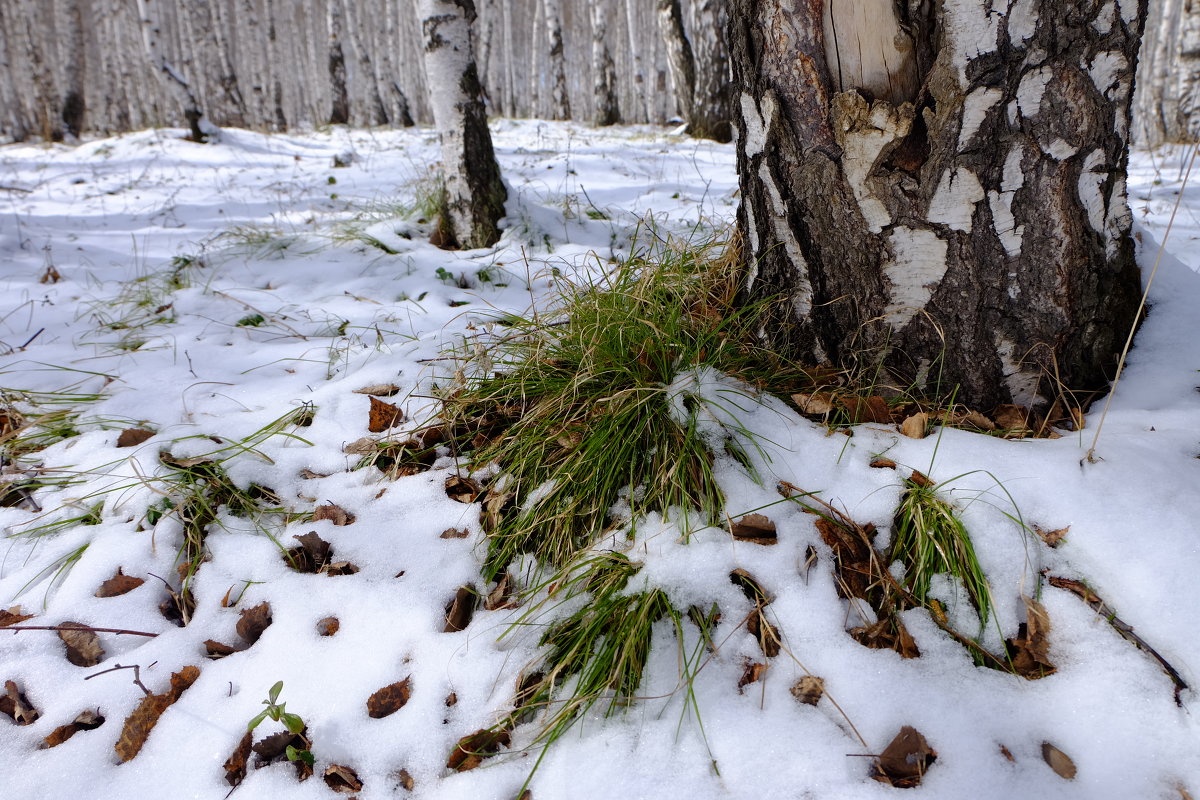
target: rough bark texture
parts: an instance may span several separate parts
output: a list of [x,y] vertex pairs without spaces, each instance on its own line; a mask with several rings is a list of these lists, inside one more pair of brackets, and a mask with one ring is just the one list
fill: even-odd
[[[981,408],[1007,402],[1037,407],[1053,402],[1064,389],[1086,392],[1104,389],[1136,311],[1139,289],[1124,187],[1133,74],[1146,0],[1102,3],[1085,0],[1023,0],[998,7],[980,0],[912,0],[896,4],[894,17],[873,17],[870,31],[837,30],[838,42],[826,41],[831,26],[823,0],[732,0],[730,38],[738,100],[735,105],[742,197],[741,224],[754,261],[748,285],[753,296],[786,295],[766,336],[778,346],[804,358],[866,369],[883,360],[897,384],[946,393],[958,385],[958,399]],[[855,82],[839,84],[829,60],[851,36],[910,41],[913,59],[890,76],[869,65]],[[910,97],[896,96],[901,85],[912,87]]]
[[681,8],[679,0],[657,0],[656,4],[659,28],[668,53],[668,62],[681,118],[690,123],[694,117],[694,101],[696,85],[695,64],[692,48],[685,32]]
[[499,239],[497,223],[504,214],[506,193],[495,157],[473,52],[471,26],[476,16],[472,0],[420,0],[418,8],[425,39],[425,60],[435,121],[441,142],[446,192],[444,217],[448,220],[454,241],[445,243],[467,248],[487,247]]
[[565,62],[561,6],[559,0],[543,0],[542,5],[547,36],[549,43],[550,78],[552,82],[551,89],[551,115],[553,119],[564,120],[571,118],[571,110],[568,93]]

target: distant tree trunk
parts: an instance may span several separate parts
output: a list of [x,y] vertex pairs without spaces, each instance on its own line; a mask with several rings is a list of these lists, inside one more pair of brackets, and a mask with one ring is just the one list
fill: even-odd
[[343,41],[345,34],[345,9],[342,0],[329,0],[327,8],[327,23],[329,47],[328,56],[328,68],[332,97],[332,106],[329,118],[330,124],[348,124],[350,120],[350,104],[347,80],[346,62]]
[[561,7],[560,0],[541,0],[549,46],[548,52],[550,64],[551,90],[551,115],[554,120],[565,120],[572,117],[567,85],[564,51]]
[[632,111],[628,113],[632,121],[641,118],[648,120],[653,118],[649,97],[643,53],[638,44],[637,30],[647,0],[626,0],[627,36],[631,67],[630,82],[635,100],[640,99],[641,112]]
[[65,134],[74,137],[80,136],[85,128],[86,102],[86,55],[84,31],[83,0],[60,0],[59,5],[62,12],[59,20],[63,27],[59,32],[63,49],[63,70],[64,80],[61,117]]
[[505,212],[506,192],[495,157],[474,57],[471,26],[476,16],[472,0],[419,0],[418,7],[425,45],[425,61],[434,118],[440,136],[446,191],[446,206],[443,230],[452,237],[443,244],[469,248],[487,247],[499,239],[497,224]]
[[218,131],[206,118],[194,88],[176,65],[171,63],[164,52],[160,38],[162,27],[158,4],[150,0],[136,0],[141,25],[144,50],[164,84],[182,106],[184,117],[190,129],[190,137],[197,142],[205,142]]
[[981,0],[818,2],[810,0],[732,0],[730,40],[737,89],[738,165],[742,196],[740,220],[749,251],[753,296],[788,296],[768,334],[777,346],[810,360],[830,361],[851,369],[884,362],[898,383],[947,393],[957,385],[959,401],[984,409],[1004,402],[1046,407],[1066,389],[1085,393],[1106,389],[1124,338],[1134,321],[1140,291],[1125,186],[1132,83],[1146,1],[1028,0],[1004,5]]
[[727,142],[732,138],[731,111],[732,77],[725,35],[728,20],[727,0],[692,0],[690,5],[693,34],[691,38],[695,60],[696,78],[693,113],[689,121],[689,131],[693,136]]
[[1192,142],[1200,140],[1200,0],[1151,0],[1152,11],[1143,46],[1143,62],[1137,96],[1137,117],[1139,138],[1142,144],[1155,146],[1168,142]]
[[675,90],[677,105],[682,119],[690,123],[694,117],[695,75],[695,64],[692,49],[684,29],[680,0],[656,0],[659,29],[668,54],[668,64]]
[[608,13],[607,7],[601,2],[594,2],[591,6],[592,38],[592,71],[594,106],[593,121],[596,126],[606,126],[618,123],[621,119],[617,96],[615,66],[609,46]]

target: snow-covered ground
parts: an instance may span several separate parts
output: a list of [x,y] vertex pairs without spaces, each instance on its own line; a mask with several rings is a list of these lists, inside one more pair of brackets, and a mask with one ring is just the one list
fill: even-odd
[[[437,147],[430,131],[341,131],[282,137],[226,130],[219,145],[190,144],[176,131],[141,132],[75,146],[3,146],[0,159],[0,387],[25,415],[67,408],[71,435],[5,469],[5,481],[71,482],[7,495],[0,513],[0,609],[33,616],[21,625],[81,624],[159,634],[155,637],[101,633],[102,662],[76,667],[53,631],[0,634],[0,682],[12,680],[41,718],[22,727],[0,713],[0,797],[25,799],[74,797],[225,797],[225,763],[277,680],[288,709],[307,723],[318,776],[300,784],[286,764],[250,771],[234,797],[332,797],[320,774],[333,763],[356,771],[362,796],[514,800],[540,753],[522,750],[522,727],[511,747],[473,771],[449,772],[445,761],[459,738],[493,724],[510,706],[517,675],[537,657],[537,630],[499,638],[521,610],[478,611],[466,631],[443,633],[446,606],[460,585],[477,584],[482,550],[478,508],[446,497],[447,458],[431,472],[390,480],[345,448],[368,434],[369,385],[395,384],[393,401],[417,421],[436,412],[428,393],[455,368],[444,358],[500,313],[553,299],[556,282],[664,232],[699,236],[730,221],[736,206],[733,149],[637,127],[598,131],[567,123],[496,121],[494,142],[511,191],[506,234],[493,249],[454,254],[433,248],[401,214],[427,186]],[[939,756],[913,797],[1178,798],[1200,793],[1200,702],[1191,688],[1178,695],[1160,665],[1069,591],[1043,588],[1055,674],[1035,682],[979,667],[919,609],[903,613],[923,656],[910,660],[856,643],[812,517],[789,505],[771,506],[780,544],[765,548],[710,529],[683,546],[669,523],[646,522],[630,554],[646,565],[637,579],[664,588],[679,605],[720,603],[727,621],[741,618],[749,603],[726,577],[735,566],[749,570],[776,598],[768,608],[786,646],[759,682],[737,689],[748,659],[762,660],[752,636],[730,623],[718,628],[718,649],[693,682],[694,709],[678,685],[679,644],[664,624],[637,704],[614,718],[587,717],[548,752],[531,784],[534,798],[871,798],[899,791],[869,779],[870,762],[905,724],[919,729]],[[1193,686],[1200,678],[1195,577],[1200,571],[1200,177],[1195,175],[1165,248],[1145,321],[1105,424],[1095,463],[1084,463],[1101,407],[1083,432],[1053,440],[1007,441],[957,430],[917,441],[881,424],[834,436],[769,399],[740,420],[764,442],[763,486],[725,473],[732,516],[778,501],[778,478],[819,493],[859,522],[889,528],[902,473],[867,466],[876,454],[949,480],[996,594],[1003,637],[1013,637],[1040,572],[1083,581]],[[152,513],[168,490],[160,450],[179,459],[217,453],[236,484],[269,486],[294,513],[333,503],[356,516],[351,525],[296,520],[271,532],[289,548],[295,535],[316,530],[358,573],[331,577],[293,572],[268,536],[227,515],[206,537],[211,557],[194,575],[195,617],[179,628],[160,614],[181,546],[179,521]],[[1135,155],[1129,187],[1146,272],[1155,261],[1181,183],[1180,152]],[[118,665],[139,665],[142,684],[159,694],[185,665],[199,666],[199,679],[163,714],[135,759],[117,765],[113,746],[144,693]],[[237,645],[240,612],[269,601],[273,624],[245,651],[209,661],[205,640]],[[374,691],[409,677],[411,697],[401,710],[377,720],[366,709]],[[90,708],[106,721],[51,749],[38,749],[45,736]],[[800,704],[788,690],[807,671],[824,678],[828,696],[815,706]],[[1017,513],[1032,526],[1070,531],[1056,550],[1030,538],[1010,518]],[[146,582],[119,597],[94,597],[118,569]],[[1070,756],[1078,775],[1065,780],[1042,759],[1044,741]],[[147,427],[155,436],[131,448],[116,448],[119,433]],[[33,536],[31,530],[96,509],[99,517]],[[312,408],[310,426],[270,426],[290,412]],[[320,636],[317,622],[335,616],[337,634]],[[803,569],[809,546],[819,553],[816,568]],[[283,730],[268,719],[256,735]]]

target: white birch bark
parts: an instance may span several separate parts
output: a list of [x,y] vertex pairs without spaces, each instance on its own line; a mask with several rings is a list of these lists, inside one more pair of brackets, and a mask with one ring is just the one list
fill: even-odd
[[500,238],[497,223],[504,213],[506,194],[495,159],[474,58],[471,25],[475,17],[473,4],[468,0],[419,0],[417,8],[425,44],[425,61],[434,120],[441,140],[442,164],[445,181],[445,204],[442,234],[452,238],[442,243],[469,248],[486,247]]
[[601,1],[591,5],[592,41],[593,121],[598,126],[605,126],[615,124],[620,121],[620,114],[617,95],[615,66],[609,43],[609,16],[607,7]]
[[145,54],[157,72],[165,87],[174,95],[182,110],[193,139],[198,142],[204,142],[218,134],[219,130],[206,119],[192,85],[180,70],[181,66],[172,62],[164,51],[164,46],[161,40],[163,33],[161,21],[160,4],[146,0],[136,0],[142,35],[142,42]]
[[541,7],[543,12],[545,29],[548,42],[550,114],[552,119],[561,120],[571,119],[571,109],[567,85],[561,6],[560,0],[542,0]]

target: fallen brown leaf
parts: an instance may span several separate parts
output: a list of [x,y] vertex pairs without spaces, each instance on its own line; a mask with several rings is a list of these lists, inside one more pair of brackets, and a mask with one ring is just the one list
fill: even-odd
[[974,410],[970,410],[953,418],[952,422],[956,425],[975,428],[982,431],[994,431],[996,427],[995,423],[983,414]]
[[467,585],[459,588],[454,597],[446,607],[446,620],[443,632],[449,633],[463,631],[469,624],[473,616],[477,597],[475,590],[472,586]]
[[773,545],[777,543],[777,529],[775,523],[763,515],[755,513],[747,515],[740,520],[732,523],[730,528],[732,536],[736,539],[762,545]]
[[764,663],[752,662],[747,661],[744,668],[743,673],[739,679],[737,685],[740,694],[745,687],[751,683],[758,682],[767,671],[768,665]]
[[447,696],[444,702],[446,707],[452,707],[457,705],[458,700],[456,692],[450,692]]
[[791,694],[801,703],[813,706],[817,706],[824,693],[824,679],[813,675],[807,675],[800,678],[790,689]]
[[921,488],[933,488],[937,483],[919,471],[913,469],[910,479],[912,483]]
[[411,676],[401,681],[386,686],[373,693],[367,700],[367,706],[368,714],[371,718],[378,719],[386,717],[396,712],[408,702],[412,693],[412,684]]
[[1005,641],[1012,670],[1017,674],[1031,680],[1040,678],[1054,673],[1057,669],[1050,661],[1048,652],[1049,648],[1048,636],[1050,628],[1050,624],[1047,612],[1041,603],[1026,597],[1022,597],[1027,612],[1027,621],[1020,626],[1017,637]]
[[833,395],[828,393],[818,393],[814,394],[799,393],[791,395],[792,400],[803,414],[822,416],[833,410],[835,399]]
[[1009,404],[1005,404],[997,407],[992,415],[997,427],[1002,429],[1019,431],[1032,429],[1032,412],[1025,407]]
[[748,599],[759,605],[768,605],[773,599],[750,573],[741,567],[730,572],[730,582],[739,587]]
[[447,477],[445,483],[446,494],[452,499],[464,504],[473,503],[479,498],[483,490],[479,483],[472,479],[458,474],[454,474]]
[[81,623],[67,621],[60,623],[60,628],[66,628],[70,630],[59,630],[58,634],[65,646],[67,659],[74,665],[82,667],[92,667],[100,663],[104,657],[104,650],[96,633]]
[[484,759],[494,754],[502,746],[507,746],[510,741],[510,733],[505,730],[493,730],[481,729],[459,740],[449,756],[446,767],[459,772],[471,770],[479,766]]
[[850,422],[854,424],[863,423],[880,423],[885,424],[891,422],[891,413],[886,401],[882,396],[874,396],[863,398],[852,396],[838,397],[839,404],[849,413]]
[[223,765],[225,772],[225,779],[230,786],[237,787],[244,780],[247,770],[247,766],[252,746],[252,732],[247,729],[233,752]]
[[124,575],[122,570],[119,566],[114,576],[101,584],[94,596],[98,598],[107,598],[125,594],[140,586],[144,583],[144,579]]
[[373,395],[370,399],[370,407],[368,421],[368,431],[372,433],[380,433],[404,421],[405,417],[404,412],[398,406],[379,400]]
[[445,539],[464,538],[469,537],[469,531],[465,529],[448,528],[439,535],[439,538]]
[[910,788],[919,785],[926,771],[936,761],[937,753],[930,746],[922,734],[911,726],[903,726],[897,735],[878,758],[872,777],[881,782],[888,783],[898,788]]
[[56,728],[44,738],[41,747],[46,748],[55,747],[67,741],[77,732],[91,730],[100,727],[106,719],[97,711],[85,710],[78,715],[73,722]]
[[900,426],[900,432],[907,437],[917,439],[923,439],[927,434],[929,426],[929,414],[921,412],[910,416],[903,421]]
[[896,462],[890,459],[879,457],[871,461],[869,465],[872,468],[879,468],[896,469],[898,465]]
[[896,651],[903,658],[908,659],[920,657],[920,651],[915,641],[898,616],[893,615],[883,617],[872,625],[850,629],[849,634],[862,645],[871,649],[883,649]]
[[241,651],[241,649],[227,645],[215,640],[209,639],[204,642],[206,656],[211,659],[215,660],[229,656]]
[[125,721],[119,740],[114,747],[119,761],[123,763],[133,759],[144,745],[159,718],[199,677],[200,671],[196,666],[186,666],[177,673],[171,674],[170,689],[162,694],[151,694],[144,697],[138,706]]
[[1065,780],[1071,780],[1075,778],[1078,770],[1072,760],[1061,750],[1049,742],[1042,742],[1041,749],[1043,758],[1055,773]]
[[141,444],[156,435],[156,432],[148,429],[132,428],[121,431],[117,439],[116,448],[123,448],[133,447]]
[[328,564],[332,556],[332,545],[321,538],[314,530],[308,533],[292,536],[300,543],[300,547],[288,549],[285,559],[292,568],[299,572],[306,573],[317,573]]
[[272,622],[271,606],[266,600],[253,607],[244,609],[240,612],[240,616],[235,629],[238,634],[246,643],[248,647],[256,643],[266,629]]
[[18,624],[34,617],[34,614],[21,614],[21,606],[14,606],[6,610],[0,608],[0,627],[5,627],[11,625]]
[[340,623],[337,617],[330,616],[322,619],[317,622],[316,627],[318,634],[323,637],[334,636],[340,628]]
[[326,520],[331,521],[334,526],[346,526],[354,523],[356,519],[355,515],[334,504],[331,503],[318,506],[314,511],[313,518],[314,522]]
[[357,566],[348,561],[339,561],[328,564],[319,571],[327,576],[342,576],[355,574],[360,571]]
[[348,444],[343,447],[343,453],[350,455],[371,455],[380,451],[381,445],[380,441],[371,437],[363,437]]
[[1005,745],[1001,744],[999,746],[999,750],[1001,754],[1007,761],[1011,762],[1015,762],[1015,758],[1009,749]]
[[[300,733],[294,734],[287,730],[265,737],[250,748],[256,754],[255,769],[274,763],[286,761],[287,747],[292,747],[298,751],[311,751],[312,742],[307,736],[306,726]],[[290,762],[295,770],[299,781],[303,781],[313,775],[313,767],[300,757]]]
[[352,794],[362,790],[363,784],[353,769],[343,765],[334,764],[326,768],[323,774],[324,781],[334,792],[345,794]]
[[401,390],[398,386],[389,383],[387,384],[374,384],[353,390],[354,393],[383,397],[391,396],[396,394]]
[[1070,529],[1069,525],[1063,528],[1049,531],[1043,529],[1039,526],[1035,525],[1033,527],[1034,531],[1045,544],[1052,548],[1057,548],[1064,540],[1066,535]]
[[60,273],[53,264],[47,266],[47,268],[39,279],[39,283],[44,284],[54,284],[60,281],[62,277]]
[[497,582],[496,586],[489,592],[484,602],[484,610],[489,611],[514,608],[518,605],[512,598],[512,575],[506,572]]
[[405,769],[401,769],[392,774],[398,785],[406,791],[411,792],[415,785],[415,783],[410,773]]
[[755,637],[764,656],[768,658],[775,658],[781,650],[781,638],[777,630],[766,617],[761,604],[749,616],[746,626],[747,630]]
[[39,718],[39,713],[28,701],[15,682],[11,680],[5,680],[5,693],[0,696],[0,712],[11,717],[16,724],[22,726],[31,724]]

